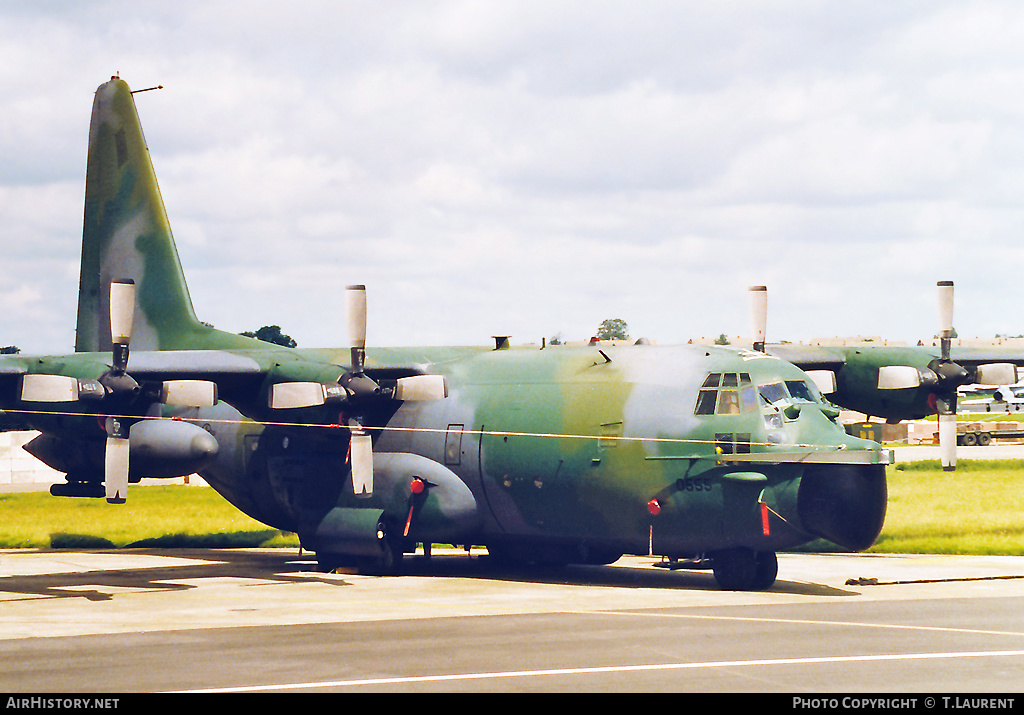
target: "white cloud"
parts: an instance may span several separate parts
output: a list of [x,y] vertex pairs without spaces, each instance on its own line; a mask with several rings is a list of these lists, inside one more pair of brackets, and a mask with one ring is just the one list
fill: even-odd
[[205,320],[234,331],[276,322],[304,346],[341,344],[340,289],[348,282],[370,286],[371,343],[485,343],[493,332],[508,332],[522,341],[550,337],[585,338],[608,316],[624,317],[634,332],[665,342],[747,330],[746,286],[766,282],[771,292],[770,337],[799,340],[831,333],[869,333],[907,339],[932,332],[934,281],[956,279],[960,333],[1024,332],[1014,312],[983,307],[1019,303],[1023,292],[1010,278],[1023,225],[1016,199],[1024,185],[1020,126],[1024,52],[1017,41],[1024,14],[1012,1],[854,4],[651,2],[308,2],[298,12],[275,2],[188,2],[151,6],[112,0],[107,2],[7,4],[0,7],[0,75],[6,89],[0,113],[0,294],[16,307],[0,324],[0,342],[36,352],[68,349],[72,343],[87,128],[92,90],[116,71],[137,89],[162,83],[164,90],[136,96],[197,312]]

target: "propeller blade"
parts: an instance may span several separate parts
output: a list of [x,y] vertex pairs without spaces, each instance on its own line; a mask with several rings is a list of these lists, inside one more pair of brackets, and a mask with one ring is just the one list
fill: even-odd
[[27,374],[22,377],[22,386],[20,400],[28,402],[72,402],[80,400],[102,400],[106,393],[105,389],[99,381],[90,379],[79,379],[68,376],[53,374]]
[[1017,367],[1011,363],[992,363],[987,364],[979,365],[976,369],[974,380],[975,384],[1004,386],[1018,383]]
[[380,394],[381,389],[375,381],[364,374],[367,316],[366,289],[364,285],[351,285],[346,287],[346,302],[349,338],[351,349],[351,371],[341,379],[340,384],[355,397],[363,397]]
[[203,380],[176,380],[162,382],[160,403],[168,405],[190,407],[212,407],[218,403],[217,383]]
[[937,283],[938,293],[939,317],[939,326],[941,333],[951,334],[953,328],[954,286],[953,281],[940,281]]
[[954,471],[956,466],[957,426],[956,414],[939,414],[938,419],[940,451],[940,459],[942,467],[944,471]]
[[110,318],[111,338],[113,345],[113,366],[115,374],[123,374],[127,367],[128,351],[133,328],[135,301],[135,288],[134,281],[130,280],[116,281],[110,283]]
[[443,399],[448,396],[446,378],[441,375],[416,375],[397,379],[394,395],[395,400],[410,401],[421,401]]
[[372,496],[373,490],[373,453],[371,436],[357,426],[352,428],[352,433],[350,441],[350,462],[354,495],[363,498]]
[[750,298],[751,322],[751,327],[754,351],[765,352],[767,311],[767,286],[751,286],[748,290]]
[[815,384],[820,392],[824,395],[830,395],[835,393],[838,388],[836,375],[834,371],[830,370],[809,370],[805,372]]
[[939,334],[942,360],[946,361],[950,360],[950,349],[953,330],[954,286],[952,281],[939,281],[937,285],[938,291],[939,325],[940,330]]
[[367,314],[366,290],[365,285],[351,285],[346,287],[346,309],[348,325],[348,332],[352,358],[352,371],[357,374],[362,372],[365,357]]
[[106,422],[106,430],[108,435],[105,446],[104,477],[106,498],[109,503],[125,503],[127,494],[129,463],[129,425],[118,417],[107,417]]
[[27,374],[22,377],[21,395],[20,400],[28,402],[43,402],[48,403],[71,402],[77,401],[79,397],[79,381],[75,378],[61,375],[43,374]]
[[895,389],[915,388],[920,386],[922,381],[920,372],[916,367],[905,365],[890,365],[880,367],[878,372],[877,387],[884,390]]
[[115,281],[110,284],[110,315],[111,335],[112,343],[125,344],[130,342],[133,326],[135,301],[134,296],[135,286],[133,280]]
[[268,403],[272,409],[285,409],[320,406],[330,402],[336,402],[346,400],[350,394],[340,383],[323,383],[302,381],[277,383],[272,386],[269,394]]
[[288,409],[306,407],[320,406],[326,403],[325,389],[321,383],[313,382],[286,382],[274,384],[271,388],[269,399],[269,406],[273,409]]

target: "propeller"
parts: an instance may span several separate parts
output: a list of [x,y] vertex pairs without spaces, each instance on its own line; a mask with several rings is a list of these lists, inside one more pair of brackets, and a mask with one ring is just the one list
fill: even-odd
[[[351,367],[335,380],[318,382],[285,379],[270,386],[269,405],[272,409],[291,409],[321,406],[330,403],[342,403],[353,416],[347,421],[350,438],[348,460],[351,469],[353,490],[357,497],[370,497],[373,492],[373,452],[371,435],[366,431],[363,414],[383,401],[422,401],[444,399],[448,396],[446,378],[442,375],[425,374],[400,377],[384,388],[365,373],[367,313],[366,287],[362,285],[351,285],[346,288],[346,311],[351,360]],[[337,370],[333,365],[327,370]]]
[[939,378],[937,389],[933,393],[939,428],[940,458],[944,471],[956,470],[957,388],[962,384],[966,384],[969,380],[966,370],[952,361],[950,355],[953,327],[954,285],[952,281],[940,281],[936,284],[938,289],[940,358],[929,363],[929,368],[933,370]]
[[1009,363],[991,363],[979,365],[971,372],[951,359],[951,346],[953,334],[954,286],[953,281],[939,281],[937,285],[938,297],[940,356],[928,363],[926,368],[920,369],[910,366],[893,365],[879,368],[878,389],[894,389],[924,387],[930,389],[929,401],[937,414],[941,463],[944,471],[954,471],[956,466],[957,418],[957,391],[960,386],[971,383],[987,385],[1004,385],[1015,384],[1018,378],[1016,365]]
[[218,400],[216,383],[202,380],[166,380],[155,387],[146,389],[127,373],[135,309],[135,284],[129,279],[110,283],[109,315],[112,347],[111,366],[96,379],[44,373],[23,375],[20,400],[29,402],[64,403],[87,401],[103,402],[108,415],[102,423],[106,436],[104,463],[104,478],[107,501],[113,503],[125,503],[129,470],[129,438],[132,425],[155,403],[177,406],[206,407],[215,405]]
[[958,387],[971,381],[967,370],[952,360],[950,354],[953,330],[954,286],[953,281],[938,281],[937,286],[940,351],[940,356],[923,368],[910,365],[889,365],[880,367],[878,371],[877,388],[882,390],[916,388],[924,387],[929,390],[929,403],[937,414],[940,450],[940,461],[944,470],[949,471],[955,470],[956,460],[957,391]]

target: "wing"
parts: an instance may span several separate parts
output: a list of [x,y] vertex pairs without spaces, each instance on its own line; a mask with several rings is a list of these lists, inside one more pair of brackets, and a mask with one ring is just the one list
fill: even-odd
[[[0,426],[7,430],[37,429],[53,437],[50,465],[67,472],[51,461],[66,459],[57,453],[69,450],[69,443],[103,443],[103,479],[109,501],[123,501],[129,474],[127,451],[131,430],[144,421],[146,431],[163,444],[180,440],[180,454],[189,451],[185,446],[198,440],[205,445],[201,457],[214,457],[217,445],[196,425],[150,425],[168,415],[167,408],[204,408],[223,400],[254,422],[345,426],[344,438],[351,439],[353,483],[361,484],[366,495],[372,494],[372,429],[385,426],[401,402],[442,399],[448,395],[444,375],[430,373],[427,356],[418,353],[419,365],[400,364],[413,356],[405,350],[367,366],[361,351],[358,362],[345,366],[339,359],[353,351],[335,350],[304,351],[270,347],[245,351],[210,350],[144,351],[119,357],[116,343],[114,353],[76,353],[67,355],[8,357],[0,361]],[[185,461],[189,473],[197,470],[193,462]]]

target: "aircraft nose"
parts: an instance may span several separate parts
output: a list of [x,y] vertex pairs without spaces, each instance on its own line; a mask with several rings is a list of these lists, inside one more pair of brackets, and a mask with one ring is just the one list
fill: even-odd
[[841,546],[858,551],[868,548],[874,543],[881,531],[886,513],[887,491],[884,465],[837,464],[833,465],[809,465],[801,479],[798,494],[798,511],[803,530],[812,535],[827,539]]

